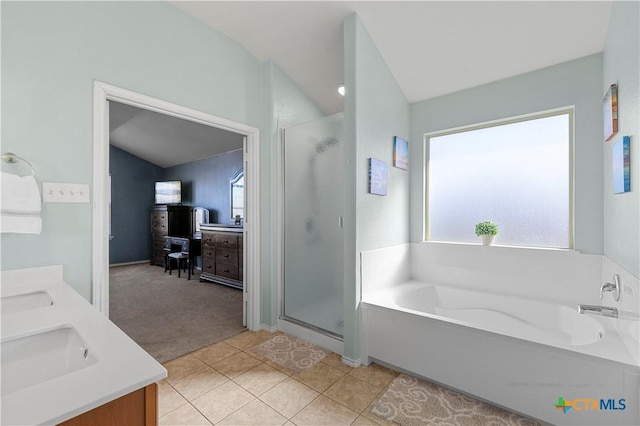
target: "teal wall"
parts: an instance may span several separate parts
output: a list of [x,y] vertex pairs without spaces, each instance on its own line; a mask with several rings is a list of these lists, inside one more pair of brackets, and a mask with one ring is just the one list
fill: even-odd
[[[276,262],[277,234],[273,224],[277,217],[277,185],[278,127],[302,123],[325,115],[277,65],[270,61],[260,64],[241,46],[167,4],[160,2],[2,2],[2,151],[14,151],[34,164],[39,181],[92,183],[93,81],[97,80],[255,127],[261,130],[260,168],[262,197],[260,202],[261,248],[261,323],[274,327],[278,316]],[[37,236],[2,234],[1,270],[57,264],[64,264],[66,280],[87,299],[91,299],[91,205],[44,204],[43,233]]]
[[[242,47],[164,2],[2,2],[2,151],[15,151],[33,164],[39,181],[92,184],[93,84],[96,80],[256,127],[261,126],[261,65]],[[31,236],[12,234],[2,234],[1,270],[57,264],[64,265],[65,280],[87,299],[91,298],[92,204],[44,204],[43,209],[43,230],[41,235]]]
[[202,207],[209,210],[209,223],[230,223],[234,221],[231,216],[230,181],[243,167],[243,151],[240,149],[226,152],[202,159],[162,169],[162,180],[181,180],[183,191],[182,204],[195,207]]
[[602,54],[595,54],[590,56],[444,96],[411,104],[411,137],[413,151],[410,159],[411,179],[411,241],[422,241],[424,234],[424,148],[423,137],[426,133],[568,106],[575,106],[575,144],[574,148],[575,210],[575,249],[586,253],[603,254],[602,163]]
[[278,179],[279,135],[279,129],[299,124],[325,116],[324,112],[308,98],[295,82],[290,79],[273,61],[267,61],[262,65],[263,71],[263,97],[265,116],[265,132],[261,135],[262,143],[261,157],[262,207],[261,214],[263,234],[263,238],[261,250],[261,261],[263,265],[261,293],[261,323],[271,327],[275,326],[279,315],[278,298],[278,290],[279,280],[277,274],[278,230],[275,225],[278,219],[278,201],[277,196],[279,184]]
[[[428,132],[570,105],[576,107],[575,198],[576,248],[589,253],[605,253],[638,276],[638,190],[640,182],[637,158],[638,119],[638,4],[615,4],[605,54],[598,54],[453,94],[409,105],[360,19],[355,14],[344,21],[345,68],[344,157],[345,357],[359,359],[359,252],[423,239],[423,134]],[[277,237],[277,206],[278,128],[309,121],[325,115],[274,62],[259,63],[241,46],[163,2],[2,2],[2,131],[2,151],[13,151],[33,162],[39,181],[92,184],[93,134],[93,81],[100,81],[252,126],[260,129],[261,237],[261,324],[275,326],[278,314]],[[87,299],[91,298],[91,261],[92,209],[90,204],[44,204],[42,235],[2,234],[1,270],[57,264],[64,264],[66,280]],[[605,177],[609,174],[606,144],[603,149],[601,109],[603,90],[612,80],[620,83],[621,133],[632,135],[632,194],[610,197]],[[372,157],[385,161],[390,169],[388,195],[384,197],[367,194],[367,159]],[[410,140],[410,171],[392,168],[392,148],[395,135]]]
[[[640,15],[640,2],[614,2],[604,52],[604,79],[601,91],[602,96],[613,82],[618,84],[618,98],[619,132],[613,139],[602,146],[603,152],[604,185],[603,189],[604,205],[604,254],[634,275],[640,278],[640,162],[638,146],[640,135],[640,35],[639,31]],[[612,174],[611,145],[619,140],[622,136],[631,136],[631,192],[620,194],[613,194]]]
[[111,224],[109,250],[109,265],[147,260],[151,259],[151,236],[149,219],[151,211],[155,204],[154,185],[157,180],[182,180],[182,204],[195,207],[203,207],[209,210],[209,222],[214,223],[227,223],[231,222],[230,211],[230,180],[243,166],[243,154],[242,149],[223,153],[202,159],[166,168],[158,166],[114,146],[110,145],[109,171],[111,178]]
[[[359,360],[359,325],[360,277],[359,252],[409,242],[409,172],[392,167],[393,137],[398,136],[408,140],[410,132],[410,112],[408,102],[363,24],[355,14],[345,20],[344,30],[345,58],[345,188],[345,277],[344,356],[352,360]],[[386,162],[388,167],[388,180],[387,197],[368,194],[368,159],[372,157]]]
[[111,181],[110,234],[113,238],[109,244],[109,264],[126,263],[151,259],[151,237],[149,217],[155,202],[154,191],[154,183],[162,178],[162,168],[114,146],[110,144],[109,151],[109,172]]

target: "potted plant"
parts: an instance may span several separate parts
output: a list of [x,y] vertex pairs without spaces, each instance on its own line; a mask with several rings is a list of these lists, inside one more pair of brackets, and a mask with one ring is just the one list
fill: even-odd
[[482,238],[483,245],[492,245],[495,237],[498,233],[498,227],[495,223],[488,221],[483,221],[475,225],[475,234]]

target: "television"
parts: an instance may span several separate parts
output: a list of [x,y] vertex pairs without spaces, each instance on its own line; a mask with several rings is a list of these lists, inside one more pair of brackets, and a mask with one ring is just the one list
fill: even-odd
[[162,205],[173,205],[182,203],[182,182],[179,180],[175,180],[173,181],[159,181],[155,182],[155,204]]

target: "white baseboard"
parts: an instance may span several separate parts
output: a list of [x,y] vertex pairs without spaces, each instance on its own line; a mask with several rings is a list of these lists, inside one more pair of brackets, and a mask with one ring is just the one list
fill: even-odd
[[343,354],[343,341],[339,339],[311,330],[302,326],[283,319],[278,319],[277,324],[278,330],[297,337],[341,355]]
[[342,356],[342,361],[344,364],[354,368],[361,366],[361,360],[359,359],[354,360],[344,356]]
[[146,263],[150,263],[150,259],[146,259],[148,260],[142,260],[138,261],[128,262],[114,264],[110,264],[109,267],[122,266],[132,265]]
[[278,329],[277,325],[271,326],[265,324],[261,324],[260,327],[263,330],[272,333],[273,333],[279,330]]

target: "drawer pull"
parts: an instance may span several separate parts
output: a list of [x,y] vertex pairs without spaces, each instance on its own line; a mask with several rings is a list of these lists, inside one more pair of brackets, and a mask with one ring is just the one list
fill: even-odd
[[225,269],[224,271],[225,273],[229,273],[230,272],[229,269]]
[[227,254],[224,255],[225,258],[229,258],[229,255]]

